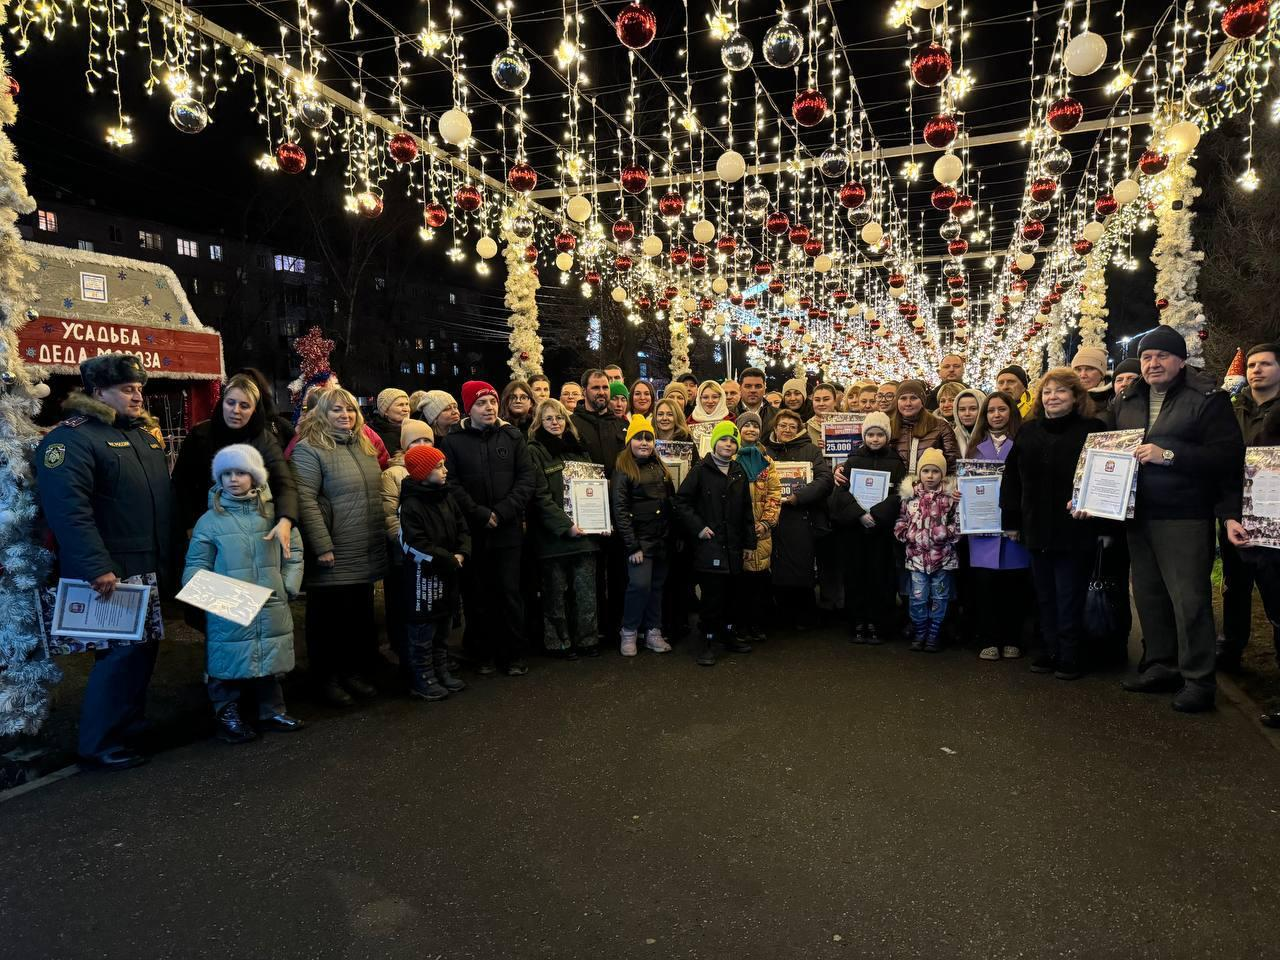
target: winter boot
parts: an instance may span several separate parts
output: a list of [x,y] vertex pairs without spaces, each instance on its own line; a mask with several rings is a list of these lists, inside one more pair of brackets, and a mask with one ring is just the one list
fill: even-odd
[[637,630],[632,630],[622,629],[620,632],[620,651],[622,656],[627,657],[633,657],[637,655]]
[[725,629],[721,639],[727,651],[733,653],[747,653],[752,652],[752,646],[744,638],[739,636],[732,624],[728,625]]
[[936,621],[930,620],[927,626],[924,647],[925,652],[936,653],[941,650],[941,624]]
[[437,681],[449,692],[456,692],[466,689],[467,685],[464,681],[454,676],[449,668],[449,655],[445,643],[434,643],[432,653]]
[[216,716],[218,727],[217,735],[220,740],[233,744],[240,744],[247,743],[257,738],[257,734],[253,727],[246,723],[241,716],[236,702],[231,702],[224,705],[218,712]]
[[702,640],[699,654],[696,661],[698,665],[707,666],[712,666],[716,664],[715,637],[713,633],[706,633]]
[[865,625],[858,623],[851,629],[849,637],[849,642],[855,644],[864,644],[867,642]]
[[434,644],[430,638],[424,640],[411,635],[409,653],[411,672],[409,692],[412,697],[433,702],[448,698],[448,690],[438,682],[435,670],[435,659]]
[[670,652],[672,648],[663,635],[661,629],[657,628],[651,628],[646,631],[644,643],[645,647],[649,650],[656,653],[663,653]]
[[926,622],[915,626],[909,649],[915,652],[919,652],[925,649],[928,636],[928,624]]
[[882,641],[879,635],[875,624],[868,624],[865,633],[865,642],[869,645],[880,645]]

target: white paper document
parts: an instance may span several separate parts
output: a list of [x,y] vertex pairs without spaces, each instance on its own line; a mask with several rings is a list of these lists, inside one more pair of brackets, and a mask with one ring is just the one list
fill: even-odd
[[856,469],[850,473],[850,491],[857,503],[865,510],[869,510],[884,501],[887,497],[890,478],[890,473],[883,471]]
[[204,570],[199,570],[177,595],[177,599],[241,626],[249,626],[273,593],[271,589]]
[[55,636],[102,640],[141,641],[147,618],[151,586],[144,584],[118,583],[109,598],[102,599],[86,580],[61,579],[58,584],[51,633]]
[[1127,517],[1137,462],[1133,454],[1121,451],[1098,449],[1087,449],[1078,502],[1076,507],[1094,517],[1124,521]]
[[1001,476],[961,476],[957,480],[960,497],[959,510],[960,532],[967,535],[998,534],[1002,532],[1001,512],[999,507]]
[[1252,516],[1262,519],[1280,519],[1280,472],[1274,468],[1264,468],[1258,470],[1252,478],[1251,488]]
[[606,481],[601,479],[575,479],[570,482],[570,493],[576,525],[586,534],[608,534],[612,532],[610,520],[608,485]]

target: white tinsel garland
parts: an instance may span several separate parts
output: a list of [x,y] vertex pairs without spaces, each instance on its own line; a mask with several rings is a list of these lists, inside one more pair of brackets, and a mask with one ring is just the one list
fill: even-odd
[[1161,312],[1160,321],[1178,331],[1186,340],[1189,362],[1196,366],[1202,366],[1202,345],[1199,335],[1205,324],[1203,308],[1197,297],[1199,269],[1204,253],[1194,249],[1192,235],[1193,201],[1201,192],[1194,182],[1196,172],[1189,161],[1173,163],[1165,175],[1167,181],[1163,189],[1157,193],[1155,211],[1157,234],[1151,258],[1156,270],[1155,297],[1167,299],[1169,305]]
[[686,318],[679,316],[673,316],[669,325],[671,344],[670,375],[672,380],[691,372],[691,367],[689,357],[689,338]]
[[527,381],[533,375],[542,373],[543,349],[538,330],[538,314],[536,294],[541,285],[532,266],[524,260],[525,244],[510,233],[504,233],[506,245],[503,252],[507,269],[505,285],[505,305],[512,312],[508,319],[511,356],[508,362],[513,378]]
[[1099,243],[1088,255],[1081,282],[1085,289],[1079,308],[1080,315],[1078,328],[1081,346],[1101,347],[1105,349],[1108,315],[1106,269],[1109,258],[1109,246]]
[[[16,331],[26,320],[30,294],[23,275],[34,264],[24,249],[15,223],[18,215],[36,209],[24,183],[25,171],[4,128],[16,122],[17,106],[9,93],[0,93],[0,736],[37,733],[49,713],[49,687],[62,677],[48,653],[40,627],[38,592],[48,574],[51,558],[36,536],[38,507],[30,456],[40,437],[31,419],[40,409],[40,397],[48,392],[33,382],[20,356]],[[6,85],[7,63],[0,53],[0,90]]]

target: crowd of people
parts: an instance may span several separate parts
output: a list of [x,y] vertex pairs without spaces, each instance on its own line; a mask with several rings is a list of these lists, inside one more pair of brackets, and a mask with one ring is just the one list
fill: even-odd
[[[1237,662],[1248,637],[1252,589],[1257,585],[1274,628],[1280,621],[1280,551],[1251,545],[1241,520],[1244,447],[1280,444],[1280,346],[1260,343],[1247,356],[1247,387],[1233,398],[1191,366],[1180,334],[1161,326],[1141,339],[1137,356],[1110,368],[1105,350],[1090,347],[1034,380],[1016,364],[1000,371],[990,392],[966,385],[964,357],[943,357],[934,386],[918,380],[843,385],[792,378],[774,392],[759,368],[721,382],[684,375],[663,386],[641,379],[627,385],[620,366],[589,370],[558,388],[544,375],[495,386],[469,380],[459,393],[382,389],[367,412],[328,370],[309,381],[296,422],[276,411],[266,379],[249,369],[228,379],[213,417],[189,431],[171,476],[144,407],[145,370],[130,356],[103,356],[82,364],[83,385],[36,453],[40,495],[64,577],[87,580],[104,597],[122,582],[152,585],[152,597],[208,571],[268,588],[271,597],[248,626],[192,611],[207,640],[207,684],[220,737],[233,743],[304,726],[286,710],[280,679],[295,663],[291,601],[304,593],[308,678],[323,701],[344,708],[385,691],[393,669],[401,691],[428,702],[465,690],[460,661],[480,675],[524,676],[531,651],[570,661],[615,649],[624,657],[668,653],[682,643],[704,667],[776,636],[840,619],[855,645],[900,641],[923,653],[970,648],[982,662],[1030,659],[1030,670],[1064,680],[1127,663],[1131,589],[1142,632],[1143,659],[1122,685],[1131,692],[1171,692],[1174,710],[1197,713],[1215,705],[1215,668]],[[113,770],[146,760],[134,747],[163,621],[150,618],[142,641],[99,650],[82,711],[79,750],[84,764]],[[1072,504],[1076,467],[1089,433],[1141,430],[1134,515],[1125,522],[1090,517]],[[1002,464],[1000,534],[960,535],[956,467],[974,459]],[[566,506],[566,477],[590,469],[607,481],[611,533],[585,532]],[[839,412],[859,414],[860,437],[852,452],[832,457],[824,447],[823,423]],[[1210,570],[1218,552],[1224,565],[1224,637],[1217,640]],[[388,661],[375,623],[375,587],[383,585]],[[878,497],[868,498],[851,480],[886,477]],[[1109,616],[1085,619],[1086,596]],[[460,649],[447,642],[462,627]]]

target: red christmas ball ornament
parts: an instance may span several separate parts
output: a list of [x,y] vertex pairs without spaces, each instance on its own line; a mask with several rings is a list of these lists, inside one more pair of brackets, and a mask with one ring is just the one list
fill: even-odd
[[832,294],[832,298],[836,303],[841,304],[845,302],[849,295],[848,291],[841,289],[837,289]]
[[1086,238],[1082,237],[1076,240],[1073,244],[1073,249],[1076,254],[1082,256],[1086,256],[1092,251],[1094,244]]
[[839,333],[843,330],[844,326],[842,322],[837,320],[832,322],[832,328],[833,332]]
[[973,210],[974,202],[970,196],[963,194],[959,194],[952,206],[950,212],[952,216],[959,218],[969,213]]
[[356,196],[357,210],[360,216],[370,220],[379,218],[384,210],[384,201],[381,194],[370,191],[364,191]]
[[1033,200],[1037,202],[1046,202],[1052,199],[1056,193],[1058,187],[1058,183],[1055,179],[1048,177],[1041,177],[1033,180],[1030,189],[1030,194]]
[[754,266],[754,271],[757,276],[766,276],[772,272],[773,266],[770,261],[759,261]]
[[301,146],[292,142],[285,142],[278,146],[276,152],[276,161],[279,169],[288,174],[297,174],[304,171],[308,162],[306,153]]
[[[819,308],[810,308],[807,312],[807,317],[812,320],[820,319],[822,312]],[[802,325],[797,327],[797,334],[804,334],[804,327]]]
[[1161,297],[1156,300],[1155,305],[1159,311],[1163,311],[1169,307],[1169,301],[1166,297]]
[[857,209],[864,203],[867,197],[866,189],[860,182],[852,181],[843,185],[840,189],[838,197],[841,205],[848,209]]
[[1019,278],[1011,283],[1011,289],[1020,292],[1025,292],[1028,286],[1028,281],[1024,278]]
[[749,310],[754,310],[758,305],[758,300],[753,297],[748,297],[743,300],[743,308]]
[[947,283],[950,288],[955,289],[963,288],[966,284],[966,279],[964,275],[958,275],[947,278]]
[[674,299],[678,294],[678,288],[674,286],[669,286],[664,289],[663,296],[668,299]]
[[878,330],[882,327],[882,322],[878,319],[874,319],[870,321],[868,325],[871,330]]
[[614,263],[615,269],[620,272],[627,272],[631,270],[633,265],[633,258],[624,254],[616,256]]
[[718,252],[727,255],[733,254],[737,247],[737,241],[733,236],[727,235],[719,238],[716,245]]
[[704,311],[712,309],[714,305],[714,301],[709,297],[703,297],[699,302],[700,309]]
[[770,292],[776,295],[783,293],[785,289],[785,284],[781,279],[775,278],[769,282],[768,287]]
[[629,241],[633,238],[635,231],[634,224],[627,218],[623,217],[614,222],[612,226],[612,235],[617,242],[622,243]]
[[789,242],[795,245],[799,245],[803,244],[809,239],[810,231],[806,225],[802,224],[797,224],[790,228],[788,234],[788,238]]
[[521,351],[518,358],[522,361],[528,361],[529,355],[527,351]]
[[576,248],[576,236],[568,231],[557,234],[555,241],[555,246],[558,253],[568,253],[572,251]]
[[767,217],[765,225],[766,230],[772,235],[777,236],[787,233],[790,227],[789,217],[785,213],[779,212],[773,212]]
[[699,251],[692,254],[690,258],[690,264],[693,269],[701,271],[707,266],[708,258],[704,252]]
[[1253,36],[1260,32],[1267,24],[1270,10],[1270,0],[1235,0],[1228,5],[1221,18],[1221,26],[1224,33],[1233,39],[1242,40]]
[[946,211],[951,209],[954,205],[958,197],[956,190],[952,187],[948,185],[941,185],[932,191],[931,196],[931,203],[934,208],[940,211]]
[[1105,217],[1110,215],[1116,211],[1119,205],[1114,195],[1108,193],[1099,196],[1095,202],[1095,208],[1098,214]]
[[1138,166],[1143,174],[1154,176],[1164,171],[1168,166],[1168,157],[1153,150],[1145,150],[1139,159]]
[[1021,235],[1024,240],[1031,241],[1039,240],[1045,234],[1045,226],[1043,222],[1039,220],[1032,219],[1025,222],[1021,229]]
[[20,83],[11,75],[5,78],[7,94],[12,98],[16,98],[20,92]]
[[643,295],[637,298],[637,306],[641,309],[647,309],[652,305],[652,301],[650,297],[646,295]]
[[948,251],[951,256],[960,256],[964,254],[968,251],[968,241],[962,238],[958,238],[948,242]]
[[671,248],[669,256],[671,263],[675,266],[681,266],[688,262],[690,255],[688,249],[682,246],[676,246]]
[[524,258],[526,262],[531,264],[536,262],[538,258],[538,251],[535,245],[529,243],[524,250]]
[[424,220],[427,226],[431,228],[438,228],[444,225],[448,218],[448,211],[443,205],[434,201],[425,205],[424,212]]
[[620,181],[625,191],[631,194],[637,194],[641,192],[647,187],[650,176],[649,170],[642,166],[631,164],[621,170]]
[[813,306],[813,298],[807,294],[798,298],[798,305],[803,309],[807,309]]
[[813,127],[822,121],[827,114],[829,104],[827,98],[818,90],[810,88],[800,92],[793,101],[791,112],[797,123],[805,127]]
[[938,114],[926,122],[923,132],[924,141],[930,146],[939,149],[944,149],[954,141],[958,132],[958,124],[954,116],[947,114]]
[[1204,342],[1209,339],[1209,331],[1206,329],[1202,329],[1197,332],[1197,336],[1200,341]]
[[888,276],[887,281],[890,288],[899,288],[905,286],[905,277],[899,273],[893,273]]
[[618,39],[625,46],[633,50],[638,50],[646,47],[655,39],[657,27],[657,18],[653,11],[643,4],[634,0],[620,11],[615,20],[615,28]]
[[1049,304],[1056,304],[1061,302],[1062,298],[1062,294],[1056,291],[1046,297]]
[[670,304],[670,299],[663,297],[659,297],[656,301],[656,307],[660,310],[665,310],[669,308]]
[[482,206],[483,195],[479,188],[470,184],[464,184],[457,189],[454,196],[456,207],[465,212],[473,212]]
[[741,294],[735,293],[730,295],[730,303],[736,306],[741,306],[745,300]]
[[993,324],[996,328],[1000,328],[1004,326],[1006,322],[1004,317],[998,316],[993,320]]
[[658,209],[661,216],[665,218],[671,218],[678,217],[683,210],[684,206],[684,201],[680,194],[673,192],[667,192],[658,200]]
[[[1039,310],[1040,314],[1047,316],[1051,314],[1052,310],[1052,306],[1049,304],[1042,304]],[[1038,333],[1038,330],[1033,331]]]
[[1060,296],[1066,293],[1069,288],[1067,284],[1062,282],[1058,282],[1054,284],[1053,291],[1056,294]]
[[1066,133],[1075,128],[1082,119],[1084,110],[1083,105],[1077,100],[1069,96],[1065,96],[1053,101],[1050,105],[1047,112],[1047,121],[1052,130],[1060,134]]
[[952,67],[952,58],[945,48],[933,41],[917,46],[913,54],[911,65],[911,73],[914,80],[922,86],[933,87],[942,83],[950,74]]
[[589,285],[598,285],[601,281],[601,275],[599,271],[595,270],[588,270],[585,275],[585,279]]
[[823,252],[823,244],[821,240],[816,238],[811,238],[804,243],[802,247],[805,254],[811,258],[816,257]]
[[510,168],[507,178],[508,185],[514,190],[521,193],[531,192],[535,188],[538,181],[538,174],[528,163],[520,162],[515,164]]
[[689,323],[691,326],[698,327],[702,326],[702,321],[701,317],[695,316],[689,319]]
[[961,307],[965,302],[965,297],[962,295],[955,295],[949,298],[949,305],[953,307]]
[[791,318],[783,316],[785,317],[780,318],[779,321],[780,326],[785,327],[789,327],[791,323]]
[[417,143],[413,136],[404,132],[393,134],[388,143],[388,150],[394,160],[399,164],[405,164],[410,163],[417,159],[419,152]]

